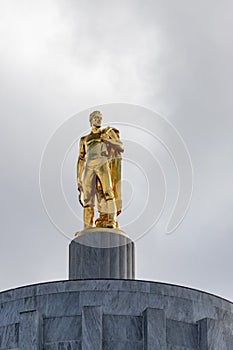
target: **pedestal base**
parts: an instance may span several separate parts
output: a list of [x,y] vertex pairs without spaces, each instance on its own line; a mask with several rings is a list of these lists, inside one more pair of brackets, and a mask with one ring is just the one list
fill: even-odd
[[69,279],[94,279],[98,278],[117,279],[135,279],[135,265],[134,242],[122,231],[118,229],[92,228],[79,232],[74,240],[70,243],[69,250]]

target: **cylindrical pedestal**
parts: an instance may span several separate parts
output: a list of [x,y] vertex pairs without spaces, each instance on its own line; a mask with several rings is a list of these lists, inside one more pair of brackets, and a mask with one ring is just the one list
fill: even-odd
[[135,279],[135,265],[134,242],[125,235],[124,232],[118,229],[92,228],[94,229],[88,229],[81,231],[75,239],[70,243],[69,250],[69,279],[94,279],[98,278],[117,279]]

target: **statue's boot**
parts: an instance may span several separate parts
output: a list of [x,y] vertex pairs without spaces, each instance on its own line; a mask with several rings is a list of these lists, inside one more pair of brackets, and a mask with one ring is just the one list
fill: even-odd
[[108,214],[104,213],[100,213],[99,218],[96,219],[95,223],[96,227],[106,227],[106,225],[108,221]]
[[108,200],[107,202],[108,216],[107,225],[105,225],[109,228],[115,228],[117,227],[116,218],[116,206],[114,198],[113,200]]
[[84,210],[84,228],[88,228],[93,227],[94,223],[94,208],[92,207],[85,207]]
[[[95,223],[97,227],[110,228],[116,228],[118,227],[118,223],[116,221],[116,209],[115,200],[109,199],[111,200],[106,201],[105,204],[105,210],[101,212],[100,213],[99,217],[95,222]],[[103,207],[102,205],[102,207],[101,210]]]
[[116,214],[114,213],[109,213],[108,215],[108,219],[106,227],[111,228],[117,228],[118,226],[116,220]]

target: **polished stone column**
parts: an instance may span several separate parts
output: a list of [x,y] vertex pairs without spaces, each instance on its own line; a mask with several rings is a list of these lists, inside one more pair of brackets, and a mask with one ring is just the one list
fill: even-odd
[[134,279],[135,275],[135,263],[134,242],[122,231],[118,229],[92,228],[94,229],[87,229],[80,232],[74,240],[70,243],[69,250],[69,279],[93,279],[97,278],[120,279]]

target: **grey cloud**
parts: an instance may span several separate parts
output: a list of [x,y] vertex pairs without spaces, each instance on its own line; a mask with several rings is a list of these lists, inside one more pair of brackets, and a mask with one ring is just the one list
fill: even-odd
[[[232,267],[232,217],[231,212],[232,204],[232,115],[233,49],[231,41],[233,27],[232,18],[233,2],[225,0],[221,2],[203,1],[115,1],[42,1],[38,3],[26,1],[1,2],[0,18],[1,54],[0,61],[1,145],[3,159],[1,165],[1,225],[0,263],[3,280],[1,289],[31,282],[56,278],[66,278],[67,248],[68,241],[59,235],[50,223],[42,209],[38,185],[38,169],[43,148],[49,136],[69,116],[91,106],[114,101],[133,103],[146,106],[163,112],[181,133],[189,148],[194,166],[195,176],[194,196],[189,213],[175,234],[170,237],[160,235],[159,227],[137,243],[138,277],[183,284],[212,292],[233,299],[233,287],[231,281]],[[12,257],[14,253],[20,263],[20,276],[13,272]]]

